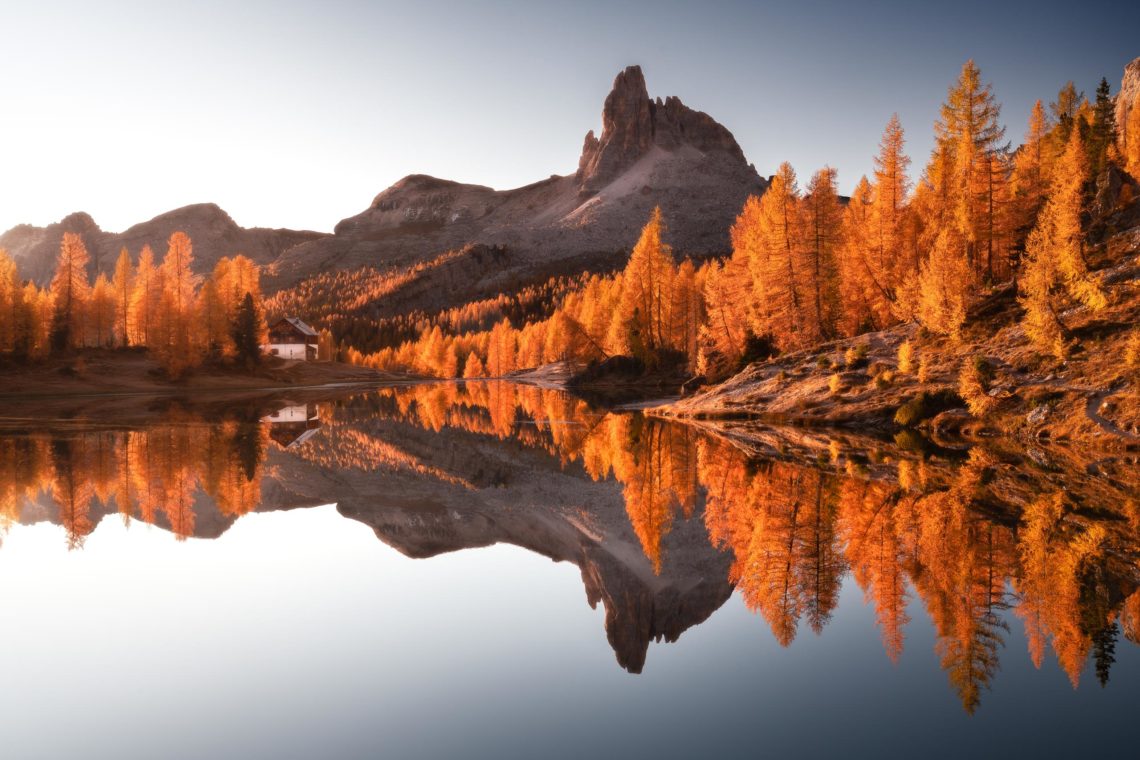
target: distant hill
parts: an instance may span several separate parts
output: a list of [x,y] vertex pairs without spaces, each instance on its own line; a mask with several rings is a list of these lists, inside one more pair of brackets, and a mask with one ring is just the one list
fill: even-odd
[[163,214],[118,233],[104,231],[88,213],[73,213],[57,223],[43,227],[19,225],[0,235],[0,248],[6,249],[15,259],[23,276],[44,285],[52,277],[64,232],[74,232],[82,237],[91,255],[90,275],[112,271],[120,250],[125,246],[135,262],[142,247],[149,244],[159,259],[164,255],[170,235],[176,231],[187,232],[194,244],[195,268],[200,272],[209,272],[220,258],[241,253],[260,264],[269,265],[291,247],[320,239],[329,235],[315,232],[240,227],[217,205],[208,203],[191,205]]

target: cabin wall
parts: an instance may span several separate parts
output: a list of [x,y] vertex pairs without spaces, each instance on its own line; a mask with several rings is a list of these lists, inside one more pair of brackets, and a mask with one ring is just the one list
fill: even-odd
[[306,345],[298,343],[270,343],[267,347],[267,353],[288,360],[306,360]]

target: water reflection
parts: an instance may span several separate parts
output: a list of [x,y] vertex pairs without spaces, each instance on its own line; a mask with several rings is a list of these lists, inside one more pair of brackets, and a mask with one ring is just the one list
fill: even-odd
[[286,401],[273,409],[204,416],[173,408],[129,429],[72,422],[46,432],[7,431],[0,436],[0,523],[55,521],[73,550],[109,515],[160,526],[179,539],[216,537],[245,513],[336,502],[341,513],[373,527],[378,538],[412,557],[506,542],[579,566],[590,605],[604,605],[607,635],[622,667],[639,672],[651,640],[674,640],[723,605],[735,590],[785,647],[806,627],[818,635],[825,631],[849,575],[873,607],[886,659],[896,662],[904,650],[912,599],[920,602],[936,633],[936,656],[966,710],[972,713],[994,680],[1011,619],[1021,623],[1037,668],[1050,649],[1075,688],[1090,658],[1101,685],[1108,683],[1119,638],[1140,642],[1137,552],[1140,527],[1135,460],[1084,460],[1077,451],[1029,450],[998,444],[958,452],[813,431],[768,429],[750,424],[681,426],[632,414],[597,412],[584,402],[554,391],[492,382],[398,387],[340,399]]
[[[117,511],[126,522],[135,519],[170,530],[180,540],[197,534],[209,538],[219,534],[217,517],[230,521],[256,508],[261,498],[261,471],[269,439],[267,426],[255,421],[226,420],[208,424],[191,415],[174,412],[139,430],[99,429],[0,436],[0,526],[6,531],[12,523],[51,519],[63,527],[69,549],[78,549],[103,516]],[[204,526],[199,524],[208,511],[214,519]]]

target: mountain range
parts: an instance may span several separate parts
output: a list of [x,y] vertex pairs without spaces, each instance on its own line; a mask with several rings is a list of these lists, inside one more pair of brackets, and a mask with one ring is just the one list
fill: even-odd
[[0,235],[0,245],[14,256],[23,275],[42,284],[50,278],[64,232],[80,233],[92,255],[91,274],[110,271],[122,246],[135,258],[146,243],[161,257],[171,232],[182,229],[193,238],[197,269],[207,272],[221,256],[243,253],[264,267],[268,292],[293,286],[312,274],[369,266],[387,273],[419,265],[416,278],[422,281],[407,306],[450,305],[432,286],[433,266],[423,266],[446,252],[496,250],[492,266],[483,263],[464,269],[465,292],[454,296],[463,300],[544,279],[552,274],[608,269],[621,264],[654,206],[661,206],[669,226],[669,241],[678,253],[699,256],[723,253],[729,249],[728,229],[748,195],[762,193],[767,183],[748,162],[731,132],[707,114],[688,107],[675,97],[650,99],[641,68],[631,65],[617,76],[603,106],[601,134],[586,133],[577,171],[506,191],[422,175],[407,176],[377,195],[365,210],[338,223],[333,234],[282,229],[241,228],[216,204],[198,204],[174,210],[118,233],[102,231],[88,213],[75,213],[48,227],[18,226]]

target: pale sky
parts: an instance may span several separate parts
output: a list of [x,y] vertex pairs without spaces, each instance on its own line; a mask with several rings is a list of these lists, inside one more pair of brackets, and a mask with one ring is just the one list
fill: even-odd
[[943,7],[907,2],[406,2],[16,3],[2,0],[0,27],[0,231],[22,222],[47,225],[76,210],[88,211],[107,230],[117,230],[188,203],[215,201],[244,226],[279,226],[325,230],[365,208],[376,193],[411,172],[507,188],[574,171],[585,131],[600,128],[600,107],[615,74],[627,64],[642,64],[652,96],[675,95],[729,127],[761,174],[771,174],[781,160],[791,160],[803,180],[824,164],[835,166],[844,192],[868,171],[881,131],[893,111],[900,112],[917,174],[928,155],[936,110],[965,59],[974,56],[1002,102],[1010,137],[1017,144],[1034,98],[1049,100],[1070,77],[1090,95],[1103,74],[1116,89],[1123,65],[1140,54],[1140,5],[1112,2],[952,3]]

